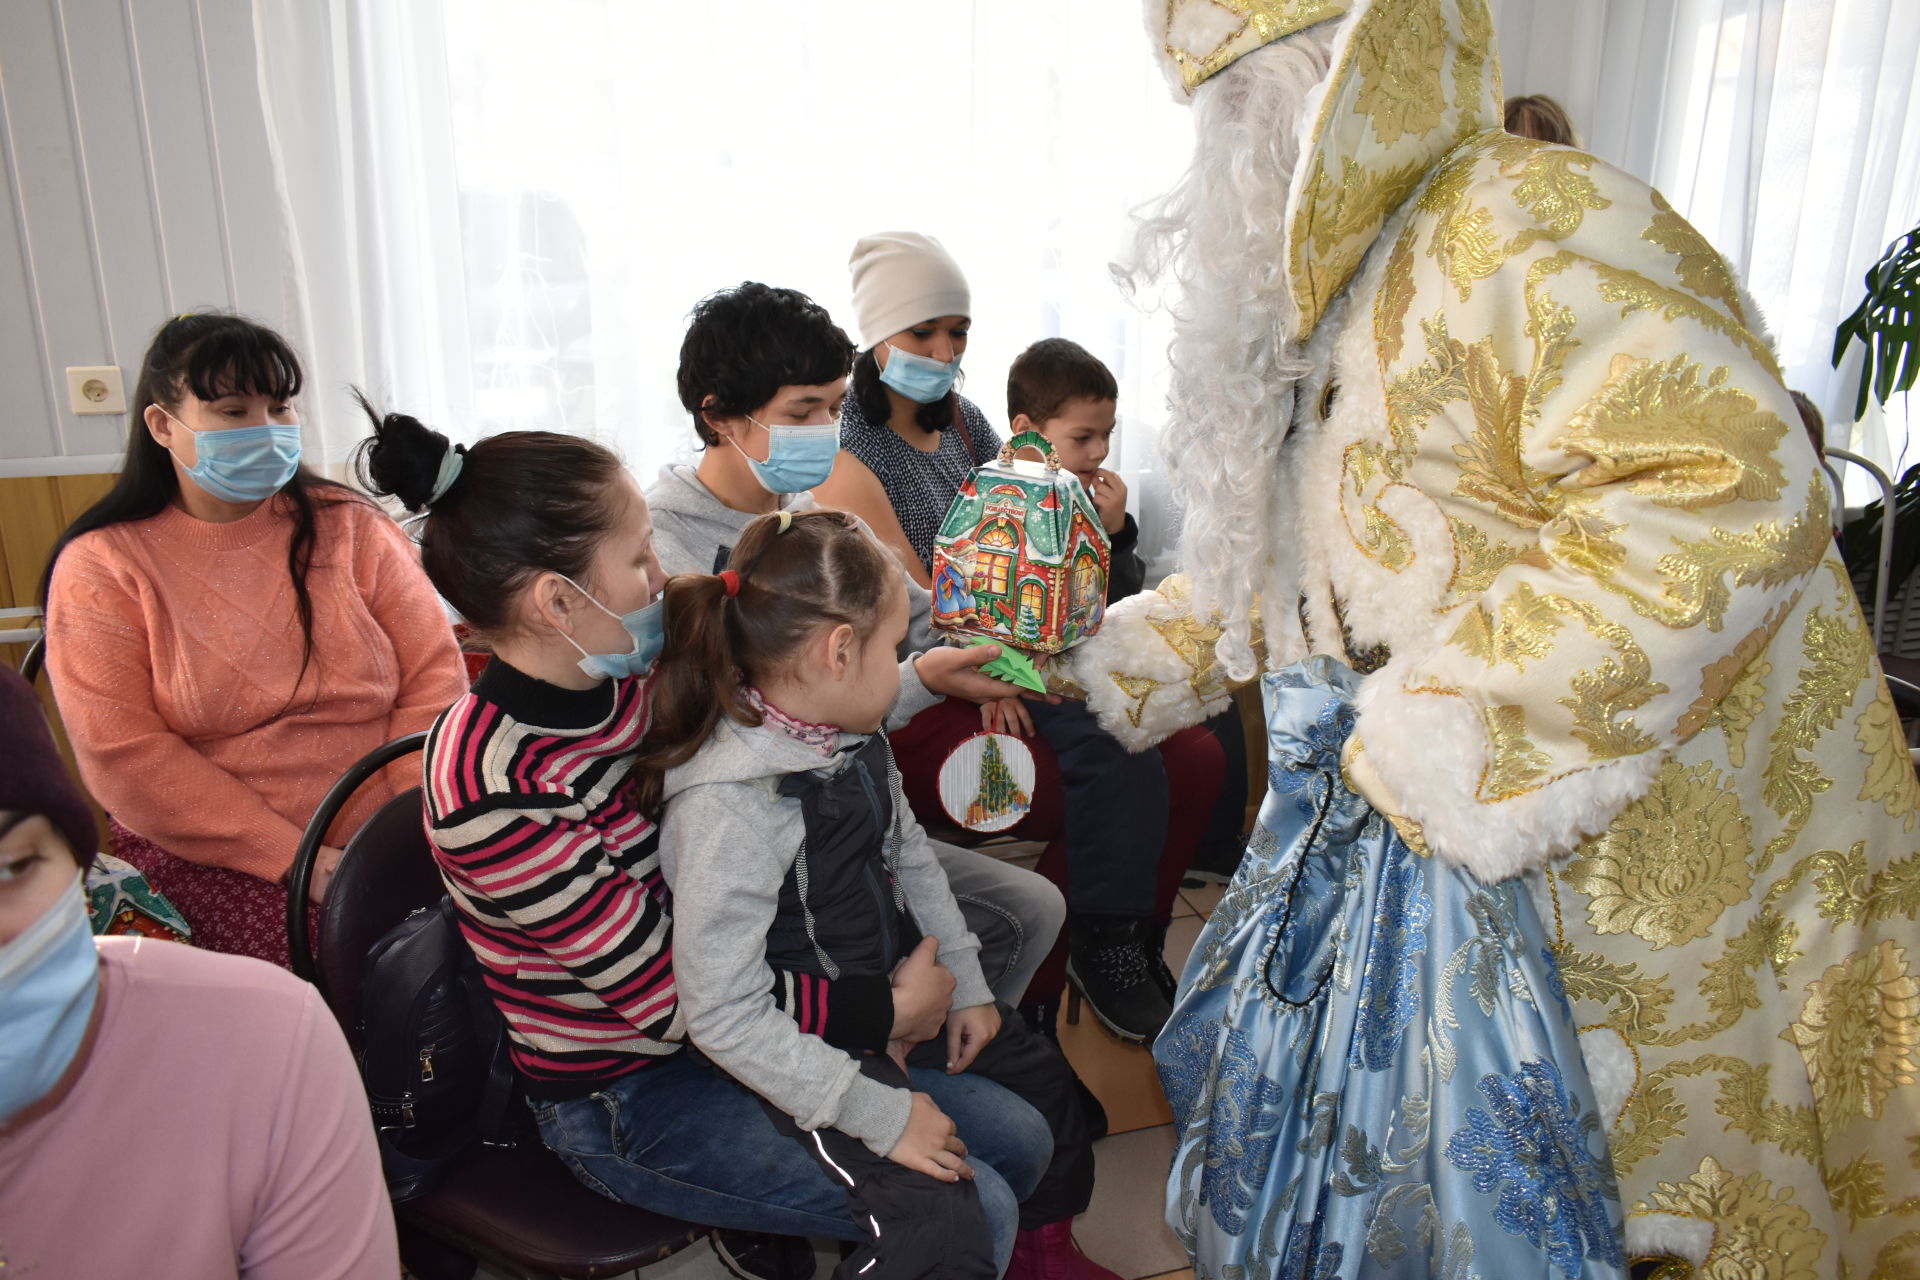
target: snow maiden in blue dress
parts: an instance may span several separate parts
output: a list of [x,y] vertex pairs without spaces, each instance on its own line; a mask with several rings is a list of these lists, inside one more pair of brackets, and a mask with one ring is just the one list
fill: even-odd
[[1154,1051],[1180,1140],[1169,1182],[1169,1222],[1194,1255],[1201,1280],[1275,1276],[1284,1280],[1601,1278],[1625,1275],[1619,1202],[1600,1118],[1546,932],[1522,881],[1483,886],[1460,868],[1419,855],[1342,778],[1339,755],[1355,724],[1355,672],[1324,656],[1264,676],[1271,786],[1244,862],[1188,958],[1174,1015]]

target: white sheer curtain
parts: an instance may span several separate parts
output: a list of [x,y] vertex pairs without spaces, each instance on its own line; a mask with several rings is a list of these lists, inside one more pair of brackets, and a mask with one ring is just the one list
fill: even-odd
[[1550,93],[1569,107],[1589,149],[1659,187],[1744,275],[1773,332],[1790,385],[1806,391],[1825,412],[1830,443],[1852,447],[1886,464],[1911,457],[1909,402],[1873,409],[1857,427],[1852,422],[1858,378],[1858,350],[1837,370],[1830,366],[1834,327],[1858,305],[1866,271],[1891,241],[1920,219],[1920,4],[1909,0],[1496,0],[1508,93]]
[[293,234],[286,266],[290,336],[309,359],[306,422],[329,463],[340,464],[368,428],[347,388],[358,385],[379,407],[401,409],[470,437],[472,379],[444,31],[439,0],[388,4],[373,0],[255,0],[260,89],[276,160],[276,188],[261,197],[278,199]]
[[[262,85],[283,169],[278,193],[298,234],[288,282],[305,318],[324,438],[335,456],[362,432],[340,391],[349,379],[463,437],[517,426],[579,431],[613,443],[642,477],[694,444],[672,380],[687,309],[705,293],[749,277],[806,290],[850,326],[845,255],[862,232],[906,226],[943,237],[971,275],[977,316],[966,391],[1003,423],[1005,367],[1027,342],[1059,333],[1082,342],[1113,367],[1123,387],[1116,460],[1161,566],[1174,524],[1158,474],[1165,334],[1121,299],[1105,268],[1125,239],[1129,209],[1169,185],[1188,153],[1190,117],[1167,97],[1131,0],[964,0],[888,7],[845,0],[683,0],[668,6],[617,0],[409,0],[256,0]],[[1658,185],[1747,276],[1779,343],[1790,379],[1826,409],[1831,437],[1892,462],[1907,440],[1904,408],[1851,427],[1854,368],[1828,368],[1833,327],[1857,303],[1865,270],[1920,214],[1920,0],[1493,0],[1510,92],[1550,92],[1570,106],[1591,150]]]
[[1172,521],[1154,470],[1153,430],[1165,394],[1152,382],[1162,344],[1112,285],[1106,266],[1123,244],[1130,208],[1170,183],[1184,162],[1190,121],[1164,91],[1134,15],[1110,0],[881,6],[842,0],[806,4],[555,0],[537,11],[510,0],[469,0],[446,8],[446,39],[473,365],[473,429],[537,426],[586,432],[617,446],[642,479],[696,443],[673,382],[687,311],[705,294],[748,278],[801,289],[819,300],[852,333],[846,255],[863,232],[908,227],[941,237],[968,271],[976,306],[964,390],[1003,426],[1006,366],[1028,342],[1060,334],[1079,341],[1112,366],[1123,386],[1117,458],[1155,550],[1165,545]]

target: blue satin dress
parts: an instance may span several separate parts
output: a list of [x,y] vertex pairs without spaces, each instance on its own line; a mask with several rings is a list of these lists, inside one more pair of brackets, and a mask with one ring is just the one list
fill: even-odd
[[1412,852],[1386,820],[1343,783],[1338,757],[1354,723],[1357,674],[1323,656],[1263,677],[1271,784],[1243,864],[1187,959],[1173,1017],[1153,1049],[1179,1138],[1168,1187],[1168,1222],[1194,1255],[1198,1280],[1515,1280],[1623,1277],[1622,1216],[1606,1141],[1547,934],[1520,881],[1485,887],[1463,871]]

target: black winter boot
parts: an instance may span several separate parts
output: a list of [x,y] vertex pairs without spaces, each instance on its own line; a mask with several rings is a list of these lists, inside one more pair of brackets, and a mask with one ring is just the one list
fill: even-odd
[[1177,990],[1177,978],[1166,962],[1165,955],[1167,937],[1171,921],[1150,923],[1147,927],[1149,955],[1155,981],[1166,996],[1170,1006],[1175,998]]
[[1134,1043],[1151,1043],[1171,1015],[1170,996],[1161,989],[1150,941],[1151,923],[1139,918],[1077,915],[1071,918],[1067,974],[1077,992],[1091,1006],[1096,1017],[1116,1037]]

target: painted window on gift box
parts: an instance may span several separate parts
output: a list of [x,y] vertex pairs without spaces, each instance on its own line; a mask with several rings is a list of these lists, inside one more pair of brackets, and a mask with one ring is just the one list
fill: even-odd
[[1075,563],[1073,574],[1073,592],[1076,600],[1088,600],[1101,599],[1104,587],[1097,554],[1083,545]]
[[1020,543],[1019,532],[1007,521],[1003,519],[992,522],[981,530],[978,540],[978,552],[972,589],[977,593],[1005,597],[1010,596],[1010,584]]
[[978,556],[973,586],[975,593],[1002,596],[1007,596],[1014,556],[1008,554],[982,550]]
[[1046,617],[1046,592],[1044,582],[1035,578],[1027,578],[1020,583],[1019,608],[1016,626],[1016,637],[1027,642],[1038,642]]

